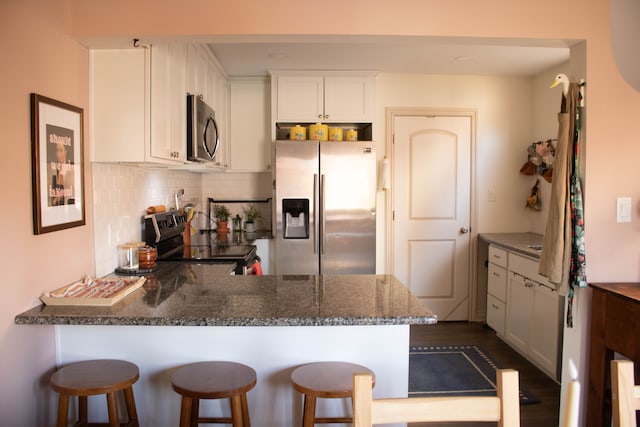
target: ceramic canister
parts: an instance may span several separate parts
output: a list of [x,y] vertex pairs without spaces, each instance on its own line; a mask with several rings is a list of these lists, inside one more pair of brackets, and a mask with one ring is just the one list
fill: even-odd
[[346,131],[346,140],[349,141],[357,141],[358,139],[358,131],[354,129],[350,129]]
[[303,127],[299,125],[295,125],[297,126],[292,127],[290,131],[290,140],[306,140],[306,131],[307,131],[306,127]]
[[309,140],[328,140],[328,125],[324,125],[320,123],[318,123],[309,126]]
[[334,141],[342,141],[343,139],[343,129],[338,127],[330,127],[329,130],[329,140]]

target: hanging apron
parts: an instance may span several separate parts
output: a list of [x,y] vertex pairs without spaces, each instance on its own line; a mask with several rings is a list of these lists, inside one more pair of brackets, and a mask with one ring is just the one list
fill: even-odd
[[562,95],[561,111],[558,115],[558,140],[556,148],[556,158],[547,220],[539,266],[539,273],[553,283],[560,294],[568,296],[567,324],[570,328],[573,323],[573,306],[574,286],[586,286],[584,263],[584,238],[582,197],[578,166],[578,153],[579,123],[577,119],[580,94],[580,86],[576,83],[570,83],[567,96]]

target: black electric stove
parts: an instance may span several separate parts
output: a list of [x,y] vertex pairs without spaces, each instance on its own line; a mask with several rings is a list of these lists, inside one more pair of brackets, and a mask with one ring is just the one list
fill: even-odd
[[246,274],[247,268],[257,261],[256,245],[237,245],[223,242],[213,243],[208,243],[204,241],[197,245],[184,245],[182,234],[186,226],[186,213],[181,210],[174,210],[160,213],[145,215],[144,220],[144,239],[147,244],[157,248],[158,254],[157,261],[176,261],[206,263],[236,263],[235,274]]

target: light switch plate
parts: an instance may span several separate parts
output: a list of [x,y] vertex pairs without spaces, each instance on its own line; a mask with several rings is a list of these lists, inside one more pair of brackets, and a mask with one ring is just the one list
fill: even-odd
[[631,222],[631,210],[632,202],[631,197],[617,197],[617,223]]

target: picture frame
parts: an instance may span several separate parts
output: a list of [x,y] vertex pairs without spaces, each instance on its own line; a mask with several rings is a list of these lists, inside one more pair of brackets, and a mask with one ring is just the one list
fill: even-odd
[[37,94],[33,92],[30,96],[31,118],[32,179],[33,218],[34,234],[41,234],[85,225],[84,170],[84,142],[83,109]]

